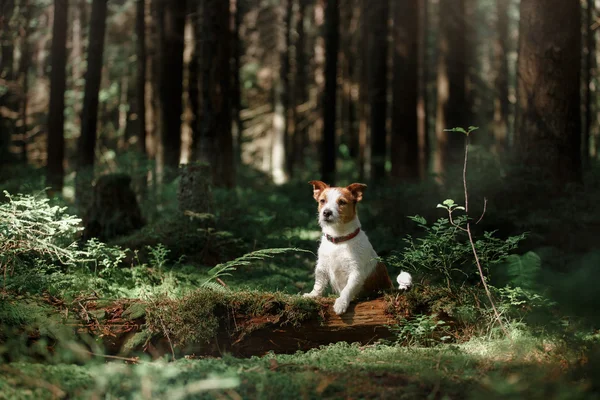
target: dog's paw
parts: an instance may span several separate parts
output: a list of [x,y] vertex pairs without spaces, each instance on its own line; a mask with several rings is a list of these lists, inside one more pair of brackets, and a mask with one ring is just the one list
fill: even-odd
[[308,292],[310,293],[306,293],[302,295],[303,297],[308,298],[315,298],[319,296],[318,294],[313,292]]
[[337,298],[333,306],[334,312],[338,315],[344,314],[347,310],[349,305],[349,302],[344,299],[340,298]]

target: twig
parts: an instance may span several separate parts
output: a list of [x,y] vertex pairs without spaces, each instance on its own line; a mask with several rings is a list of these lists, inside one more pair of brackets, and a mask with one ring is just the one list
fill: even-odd
[[475,222],[476,226],[483,218],[485,214],[487,205],[487,198],[484,197],[484,206],[483,211],[480,217],[476,223]]
[[173,345],[168,333],[168,332],[160,315],[157,314],[158,317],[161,323],[163,330],[164,333],[169,343],[172,354],[173,360],[175,361],[176,359]]
[[227,284],[218,277],[217,276],[216,281],[224,287],[227,288],[228,286]]
[[85,351],[85,353],[96,357],[100,357],[109,359],[113,359],[131,362],[136,364],[140,363],[140,362],[139,358],[130,358],[117,356],[100,354],[98,353],[94,353],[89,351]]

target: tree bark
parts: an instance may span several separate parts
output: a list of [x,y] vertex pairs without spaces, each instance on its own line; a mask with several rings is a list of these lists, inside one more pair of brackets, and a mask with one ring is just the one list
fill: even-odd
[[28,0],[22,0],[20,6],[21,10],[20,39],[21,53],[19,65],[19,80],[21,88],[21,94],[19,103],[20,123],[19,135],[20,137],[20,148],[21,162],[26,164],[28,161],[28,103],[29,81],[28,77],[31,61],[31,53],[29,41],[29,37],[30,31],[29,26],[32,15],[32,6]]
[[232,187],[234,183],[233,142],[231,131],[230,89],[231,85],[231,70],[230,63],[231,45],[229,24],[230,16],[229,2],[218,0],[205,0],[203,11],[203,36],[197,39],[202,41],[202,104],[203,110],[198,153],[199,161],[204,162],[211,166],[214,185]]
[[284,16],[281,18],[283,35],[279,35],[278,45],[279,57],[279,76],[275,78],[274,87],[274,97],[273,130],[271,164],[273,182],[279,185],[287,182],[289,178],[287,170],[286,152],[286,148],[288,125],[287,113],[289,106],[289,49],[286,43],[286,39],[290,26],[291,8],[290,0],[280,2],[279,10]]
[[417,106],[419,91],[418,61],[419,15],[419,1],[397,2],[393,2],[393,15],[394,19],[393,38],[394,47],[393,62],[394,70],[392,87],[393,89],[391,151],[391,176],[399,180],[415,181],[419,179],[419,146]]
[[556,190],[563,189],[566,183],[581,181],[581,151],[580,82],[581,66],[580,47],[581,9],[579,0],[522,0],[520,7],[520,21],[519,52],[517,80],[518,106],[516,129],[518,133],[516,140],[521,164],[527,166],[527,172],[533,179],[553,185]]
[[374,3],[368,3],[366,9],[369,29],[368,58],[367,62],[370,112],[371,140],[371,180],[382,180],[386,174],[385,168],[386,156],[386,143],[387,131],[386,127],[387,117],[387,83],[388,42],[387,38],[388,32],[389,4],[387,0]]
[[64,117],[66,82],[66,67],[67,53],[66,46],[68,22],[68,0],[54,0],[54,18],[52,35],[51,56],[52,68],[50,78],[50,93],[48,119],[47,160],[46,171],[46,185],[50,187],[50,193],[61,193],[63,188],[64,176]]
[[439,7],[440,21],[438,47],[437,103],[436,118],[436,145],[433,168],[439,179],[446,171],[448,166],[458,164],[462,158],[462,149],[463,139],[462,134],[457,133],[445,132],[444,129],[468,126],[472,121],[468,121],[469,115],[466,83],[467,79],[465,19],[465,0],[440,0]]
[[494,47],[494,54],[496,66],[496,77],[495,82],[496,96],[494,100],[494,141],[492,149],[498,155],[502,154],[506,151],[508,143],[508,126],[509,100],[508,65],[508,26],[509,20],[508,11],[510,4],[510,0],[497,0],[497,35]]
[[327,0],[325,11],[325,87],[323,95],[323,135],[321,153],[321,173],[322,179],[331,185],[335,184],[336,160],[336,134],[335,130],[336,114],[337,84],[337,63],[339,47],[339,5],[338,0]]
[[296,33],[297,37],[295,45],[295,58],[296,62],[294,92],[293,98],[294,116],[293,144],[290,156],[291,167],[290,171],[292,171],[298,166],[303,165],[305,148],[308,144],[308,133],[307,122],[308,118],[306,112],[300,112],[299,108],[309,100],[309,95],[307,86],[308,80],[308,73],[306,51],[306,38],[305,23],[306,16],[307,0],[298,0],[298,10],[296,24]]
[[583,164],[588,167],[590,159],[590,148],[591,132],[593,124],[593,115],[595,115],[593,81],[595,77],[596,67],[595,63],[596,43],[596,31],[593,26],[595,18],[595,0],[587,0],[586,21],[585,38],[586,38],[584,51],[585,57],[584,81],[585,87],[584,120],[582,150],[582,158]]
[[183,64],[186,0],[169,1],[163,0],[158,16],[161,29],[161,56],[159,60],[159,90],[161,117],[160,135],[162,146],[165,177],[167,181],[175,178],[179,164],[181,152],[181,132],[183,105],[182,101],[183,91]]
[[146,15],[146,0],[137,0],[136,9],[136,23],[135,27],[137,40],[136,45],[136,65],[137,69],[136,84],[136,89],[137,119],[139,126],[137,142],[138,151],[143,155],[147,155],[146,146],[147,129],[146,120],[146,86],[147,64],[146,41],[146,25],[145,21]]
[[241,73],[242,41],[240,37],[240,29],[246,9],[245,0],[232,0],[235,4],[235,10],[233,16],[232,43],[232,57],[233,61],[232,66],[233,69],[232,106],[233,121],[235,125],[236,129],[234,148],[234,157],[236,166],[241,165],[241,160],[244,124],[241,117],[242,105],[241,80]]

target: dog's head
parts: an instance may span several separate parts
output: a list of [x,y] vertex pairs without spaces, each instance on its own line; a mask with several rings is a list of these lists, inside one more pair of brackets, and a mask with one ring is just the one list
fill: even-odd
[[363,194],[366,188],[366,184],[354,183],[346,187],[332,187],[321,181],[311,181],[309,182],[313,187],[313,196],[318,203],[318,217],[320,225],[333,225],[346,223],[352,221],[356,215],[356,206],[358,202],[362,200]]

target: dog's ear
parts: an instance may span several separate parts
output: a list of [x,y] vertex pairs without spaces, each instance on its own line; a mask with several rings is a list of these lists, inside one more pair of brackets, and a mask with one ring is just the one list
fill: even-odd
[[347,190],[351,192],[357,202],[362,200],[363,194],[367,186],[366,184],[358,183],[353,183],[346,187]]
[[330,186],[321,181],[309,181],[308,183],[312,185],[313,187],[313,196],[315,200],[319,200],[318,199],[320,195],[323,190],[329,187]]

